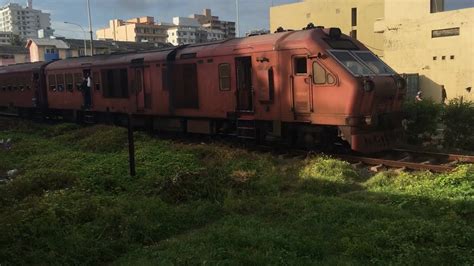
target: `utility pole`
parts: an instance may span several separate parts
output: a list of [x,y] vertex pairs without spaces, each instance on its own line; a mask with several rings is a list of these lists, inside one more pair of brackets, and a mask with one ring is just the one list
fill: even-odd
[[134,135],[134,131],[133,116],[131,112],[131,110],[128,115],[128,136],[129,156],[129,164],[130,176],[134,177],[136,175],[135,156],[135,152]]
[[235,37],[240,37],[240,23],[239,6],[239,0],[235,0],[236,12],[236,28],[237,34],[236,34],[237,36]]
[[92,27],[91,11],[90,6],[90,0],[87,0],[88,16],[89,22],[90,40],[90,44],[91,56],[95,55],[94,54],[93,34]]
[[87,50],[87,36],[86,32],[83,27],[79,24],[71,22],[64,22],[65,24],[69,24],[74,25],[80,27],[80,28],[83,32],[84,36],[84,56],[87,56],[88,51]]

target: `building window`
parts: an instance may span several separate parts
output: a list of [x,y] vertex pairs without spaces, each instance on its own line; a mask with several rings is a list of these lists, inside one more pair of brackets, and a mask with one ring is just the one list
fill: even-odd
[[452,28],[436,30],[432,30],[432,38],[447,37],[452,36],[456,36],[460,35],[460,28],[458,27],[456,28]]
[[434,56],[433,59],[435,62],[437,60],[437,56]]
[[442,56],[442,60],[446,60],[446,56]]
[[451,60],[454,60],[456,58],[454,57],[456,56],[452,55],[450,57]]
[[445,3],[444,5],[445,0],[430,0],[430,12],[432,13],[443,12],[445,9]]
[[230,64],[224,63],[226,64],[220,64],[219,67],[219,89],[222,91],[227,91],[231,90],[231,69]]
[[357,30],[353,30],[350,32],[350,36],[355,39],[357,39]]
[[357,26],[357,8],[352,8],[351,17],[352,22],[352,26]]

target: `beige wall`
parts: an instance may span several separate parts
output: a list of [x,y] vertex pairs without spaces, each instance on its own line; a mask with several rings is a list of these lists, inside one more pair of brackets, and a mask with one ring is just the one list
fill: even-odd
[[[103,40],[107,39],[119,41],[126,41],[135,42],[136,40],[136,35],[135,31],[136,25],[134,24],[130,24],[120,25],[120,22],[117,20],[111,20],[109,23],[109,28],[106,28],[100,29],[96,31],[96,35],[99,40]],[[115,34],[114,32],[115,29]]]
[[[328,27],[339,27],[347,36],[353,30],[357,30],[357,38],[367,45],[369,49],[380,56],[383,56],[383,34],[374,32],[374,24],[376,20],[384,17],[384,1],[380,0],[306,0],[306,1],[298,3],[272,7],[270,11],[270,21],[271,31],[274,32],[277,28],[281,26],[286,29],[301,29],[311,22],[317,25]],[[352,27],[352,8],[357,8],[357,26]]]
[[[449,99],[461,96],[474,101],[474,92],[468,93],[465,89],[473,86],[474,70],[474,8],[465,9],[435,13],[430,13],[430,0],[306,0],[298,3],[273,7],[270,11],[270,20],[271,30],[275,31],[280,25],[286,29],[301,29],[311,22],[317,25],[328,27],[339,27],[346,35],[353,29],[357,29],[358,39],[385,61],[399,73],[420,74],[420,86],[426,97],[439,101],[441,97],[441,85],[445,85]],[[460,27],[460,36],[432,38],[432,30],[452,28]],[[351,27],[351,10],[354,6],[358,8],[358,20],[357,27]]]
[[31,62],[35,62],[44,61],[44,48],[42,49],[37,46],[34,42],[31,42],[30,47],[29,45],[30,57]]
[[[443,12],[430,14],[429,0],[418,1],[404,0],[386,0],[386,14],[384,22],[385,54],[385,61],[399,73],[420,73],[420,86],[425,95],[435,100],[441,100],[441,85],[445,85],[449,99],[462,96],[467,99],[474,100],[474,92],[468,94],[465,88],[473,86],[474,68],[474,8]],[[460,27],[460,36],[455,36],[432,38],[432,30],[452,28]]]

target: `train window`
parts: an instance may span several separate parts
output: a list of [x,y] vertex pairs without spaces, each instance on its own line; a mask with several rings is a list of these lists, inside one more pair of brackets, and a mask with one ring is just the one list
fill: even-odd
[[73,79],[73,75],[69,73],[65,75],[66,85],[66,87],[67,91],[72,92],[73,92],[74,87],[73,82],[74,84]]
[[363,51],[359,52],[353,52],[357,58],[358,58],[376,74],[382,74],[391,75],[395,74],[395,71],[394,71],[389,67],[385,63],[372,53],[368,51]]
[[83,78],[83,74],[79,73],[75,73],[74,76],[74,80],[76,88],[76,90],[80,91],[82,90],[81,85],[82,87]]
[[19,88],[20,91],[23,92],[25,90],[23,85],[20,85]]
[[94,83],[95,89],[95,90],[99,91],[101,89],[100,78],[99,72],[94,72],[92,78]]
[[53,91],[56,91],[56,79],[55,75],[49,75],[48,77],[48,81],[49,89]]
[[307,58],[305,57],[298,57],[294,59],[294,71],[296,75],[307,74]]
[[355,76],[368,75],[372,75],[373,73],[368,67],[360,62],[348,51],[333,51],[335,50],[329,52],[337,59],[337,61],[340,63]]
[[162,68],[162,89],[163,91],[167,91],[168,89],[168,75],[167,68]]
[[334,76],[331,74],[327,74],[327,83],[330,84],[335,84],[336,80]]
[[226,63],[224,64],[220,64],[219,67],[219,89],[222,91],[227,91],[231,90],[231,71],[230,64]]
[[101,74],[102,78],[103,86],[103,94],[104,98],[128,98],[129,94],[128,85],[128,74],[127,69],[111,69],[107,70],[102,70]]
[[64,75],[62,74],[57,74],[56,77],[57,86],[57,90],[60,92],[64,91]]
[[269,90],[269,100],[272,101],[274,97],[274,71],[272,67],[268,70],[268,78],[269,86],[268,84]]
[[317,61],[313,62],[313,83],[316,84],[326,84],[327,71],[317,62],[315,62]]
[[135,77],[134,86],[133,90],[136,92],[141,92],[143,89],[143,74],[142,69],[136,68],[135,71]]
[[10,91],[12,91],[12,86],[10,84],[8,87],[9,92]]
[[324,40],[326,41],[331,48],[341,50],[359,50],[359,49],[356,44],[355,45],[352,41],[345,39],[329,39],[325,38]]

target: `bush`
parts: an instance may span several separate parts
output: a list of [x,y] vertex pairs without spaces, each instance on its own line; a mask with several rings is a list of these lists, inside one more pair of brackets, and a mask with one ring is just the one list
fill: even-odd
[[437,126],[440,121],[442,110],[442,105],[429,100],[425,100],[425,101],[413,103],[408,103],[404,106],[404,110],[406,114],[406,118],[408,121],[406,131],[406,135],[408,143],[413,144],[421,144],[423,139],[419,135],[432,135],[436,132]]
[[474,150],[474,103],[469,101],[463,101],[458,98],[450,101],[449,105],[447,105],[442,116],[442,119],[446,127],[444,140],[446,145],[450,147],[461,148],[467,150]]

